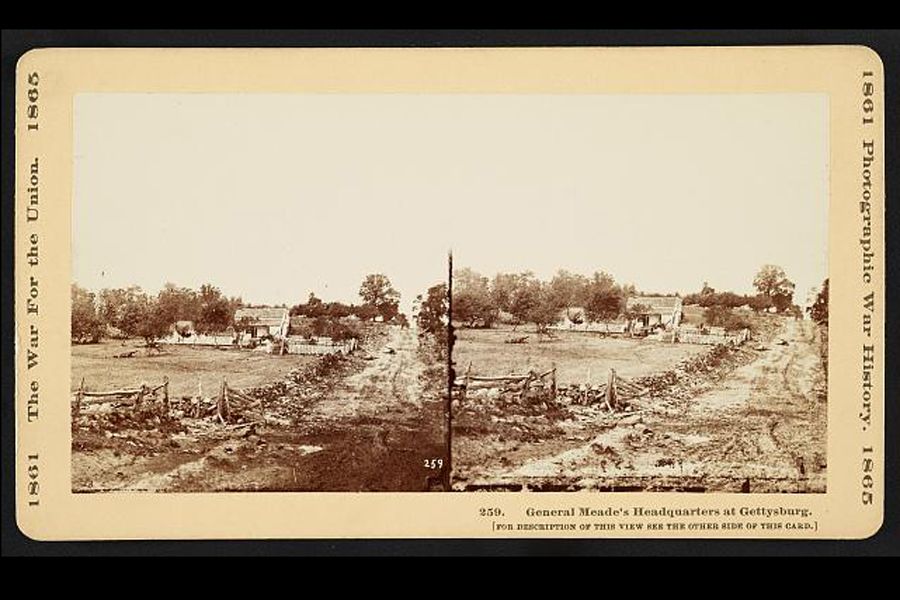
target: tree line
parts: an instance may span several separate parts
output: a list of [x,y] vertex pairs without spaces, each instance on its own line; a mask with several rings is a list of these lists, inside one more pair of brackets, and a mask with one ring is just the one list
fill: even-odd
[[73,283],[71,291],[72,297],[71,332],[73,341],[84,343],[96,342],[107,335],[112,327],[115,334],[124,337],[142,337],[149,343],[168,334],[177,321],[192,321],[194,330],[202,333],[221,332],[232,324],[234,312],[244,304],[240,297],[226,298],[219,289],[211,284],[204,284],[197,290],[168,283],[155,295],[149,294],[137,286],[103,289],[97,294]]
[[360,285],[359,294],[362,303],[358,305],[334,301],[330,302],[325,302],[311,292],[306,302],[299,303],[291,307],[290,312],[291,316],[306,316],[314,319],[323,317],[337,319],[351,316],[355,316],[364,321],[372,320],[379,316],[386,322],[405,319],[399,312],[400,293],[394,288],[389,278],[385,274],[376,273],[367,275]]
[[757,311],[767,310],[773,308],[779,312],[788,312],[794,310],[793,298],[795,285],[786,275],[784,269],[776,265],[767,264],[763,266],[754,278],[753,285],[758,293],[754,295],[741,295],[729,291],[723,292],[718,292],[705,281],[700,292],[686,295],[683,300],[684,304],[706,307],[717,307],[734,308],[746,305]]
[[[74,284],[72,290],[71,338],[78,343],[94,343],[111,333],[123,337],[142,337],[149,343],[168,335],[179,321],[192,322],[192,330],[202,334],[222,332],[234,325],[234,315],[237,309],[247,306],[240,297],[227,297],[213,284],[204,284],[197,290],[168,283],[155,295],[146,292],[138,286],[104,289],[96,293]],[[400,295],[385,275],[376,273],[365,276],[358,292],[363,303],[357,305],[322,301],[312,292],[307,301],[293,306],[290,310],[291,315],[310,316],[319,323],[315,327],[318,336],[333,331],[334,327],[327,322],[354,315],[363,320],[371,320],[380,315],[384,321],[405,322],[405,317],[399,313]],[[341,329],[336,335],[352,335]],[[186,335],[188,330],[178,332]]]
[[462,268],[453,273],[453,321],[469,328],[490,328],[503,317],[515,324],[533,323],[539,332],[545,332],[549,326],[558,321],[564,310],[575,323],[585,318],[592,321],[612,320],[626,313],[627,298],[637,292],[631,284],[619,285],[609,273],[596,272],[590,277],[560,269],[550,280],[542,280],[529,271],[518,273],[498,273],[491,279],[468,268]]
[[[599,322],[632,318],[648,308],[639,304],[628,305],[627,298],[642,295],[675,296],[679,294],[640,294],[633,284],[618,284],[612,275],[602,271],[595,272],[591,276],[560,270],[549,280],[542,280],[529,271],[518,273],[499,273],[489,278],[469,268],[462,268],[453,273],[452,318],[455,324],[471,328],[490,328],[503,317],[515,325],[533,323],[538,332],[544,332],[564,316],[578,325],[583,321]],[[757,311],[773,308],[779,312],[800,312],[793,302],[795,284],[787,278],[783,269],[775,265],[764,265],[752,280],[758,294],[744,295],[728,291],[719,293],[705,282],[700,292],[684,296],[683,304],[693,304],[712,309],[709,313],[711,325],[736,326],[730,309],[745,305]]]

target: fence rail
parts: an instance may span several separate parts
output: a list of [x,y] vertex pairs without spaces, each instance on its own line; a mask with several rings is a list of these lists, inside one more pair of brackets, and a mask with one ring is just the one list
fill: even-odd
[[289,354],[309,355],[348,354],[354,351],[358,348],[358,341],[355,337],[344,341],[318,341],[311,343],[304,338],[297,339],[297,338],[291,339],[290,336],[286,338],[286,347]]
[[[227,380],[223,378],[219,393],[213,396],[205,396],[203,392],[202,380],[198,380],[198,394],[189,399],[190,403],[182,414],[195,418],[214,416],[228,430],[265,421],[262,399],[251,397],[242,391],[228,386]],[[155,402],[159,401],[158,410],[162,413],[168,415],[171,407],[169,395],[169,379],[165,375],[161,384],[152,387],[143,382],[139,387],[102,391],[86,391],[84,377],[72,397],[72,412],[75,417],[80,415],[83,405],[111,403],[121,404],[127,400],[132,400],[125,405],[137,410],[150,401]],[[234,418],[237,413],[246,414],[256,408],[260,409],[259,418],[235,424]],[[161,396],[156,394],[162,390]]]
[[494,375],[473,375],[471,361],[462,376],[455,378],[454,383],[460,402],[466,402],[468,392],[489,389],[500,389],[501,393],[518,393],[519,400],[523,400],[528,392],[536,389],[549,390],[551,400],[555,401],[560,397],[567,398],[571,401],[586,404],[599,403],[611,411],[624,409],[626,400],[648,395],[649,390],[617,374],[615,369],[610,369],[607,382],[599,385],[583,384],[559,384],[557,380],[557,369],[555,365],[540,374],[531,369],[528,373],[520,374]]
[[573,402],[583,404],[600,404],[610,411],[617,411],[624,410],[627,401],[647,395],[649,390],[617,374],[614,368],[610,368],[606,383],[595,385],[589,383],[564,385],[560,386],[559,391],[560,395],[567,398]]
[[547,385],[546,380],[549,379],[549,385],[551,396],[555,400],[557,390],[556,381],[556,366],[542,373],[538,373],[532,370],[523,374],[512,374],[492,376],[472,374],[472,363],[470,362],[463,376],[454,380],[454,387],[459,389],[461,400],[465,400],[466,394],[470,390],[498,388],[508,392],[518,392],[521,401],[532,388],[539,387],[544,389]]
[[739,346],[751,338],[749,329],[743,329],[736,333],[716,332],[704,333],[700,331],[690,330],[680,328],[675,332],[676,340],[680,343],[685,343],[709,345],[732,343]]
[[143,382],[139,387],[104,391],[89,391],[85,389],[85,379],[82,378],[79,387],[75,392],[72,398],[74,416],[80,414],[82,406],[86,404],[101,404],[133,396],[133,406],[138,407],[149,397],[156,399],[157,392],[162,391],[161,401],[167,411],[169,406],[169,378],[164,376],[162,384],[152,387]]

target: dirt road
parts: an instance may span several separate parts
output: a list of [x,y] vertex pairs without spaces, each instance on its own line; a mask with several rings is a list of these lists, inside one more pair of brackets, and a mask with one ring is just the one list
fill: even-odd
[[161,432],[105,432],[82,432],[73,439],[73,490],[78,491],[309,491],[421,491],[435,488],[435,472],[424,468],[425,458],[443,458],[443,399],[423,376],[425,367],[418,353],[415,330],[390,327],[387,335],[365,349],[369,357],[353,356],[342,374],[316,388],[314,395],[282,398],[277,402],[298,416],[279,420],[276,414],[268,423],[237,436],[211,439],[181,434],[168,435]]
[[515,436],[487,437],[488,454],[474,450],[475,439],[455,438],[456,489],[519,489],[523,485],[539,490],[573,489],[780,492],[825,492],[826,404],[824,396],[824,379],[812,323],[785,319],[776,337],[766,342],[764,350],[752,350],[756,358],[712,383],[709,390],[686,400],[659,398],[639,400],[630,415],[609,415],[597,407],[570,406],[570,417],[555,424],[557,434],[529,442]]

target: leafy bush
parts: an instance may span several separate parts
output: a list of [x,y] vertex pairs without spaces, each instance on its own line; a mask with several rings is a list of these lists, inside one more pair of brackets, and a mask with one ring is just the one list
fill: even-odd
[[354,338],[361,338],[361,332],[358,325],[341,319],[322,315],[312,319],[305,319],[298,325],[293,325],[291,333],[309,339],[317,337],[328,337],[335,341],[342,341]]
[[752,328],[752,322],[747,316],[734,313],[730,308],[723,306],[712,306],[707,309],[705,316],[705,321],[708,326],[717,327],[723,327],[726,331],[741,330],[747,328]]

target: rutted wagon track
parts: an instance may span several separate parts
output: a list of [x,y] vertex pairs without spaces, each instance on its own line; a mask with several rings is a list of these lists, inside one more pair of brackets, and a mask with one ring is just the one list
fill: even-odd
[[[267,416],[265,424],[240,429],[237,433],[214,431],[209,435],[192,435],[163,419],[141,424],[143,429],[129,428],[127,422],[118,430],[79,426],[73,427],[73,490],[77,492],[118,491],[184,492],[205,491],[423,491],[433,487],[422,467],[424,459],[443,455],[443,401],[438,390],[424,377],[425,369],[418,354],[415,331],[392,327],[387,335],[378,336],[365,347],[369,354],[340,360],[340,366],[329,375],[300,386],[290,386],[265,401]],[[388,345],[393,352],[382,352]]]
[[[479,430],[468,422],[469,430],[454,435],[454,489],[483,490],[495,489],[633,491],[825,492],[826,485],[825,434],[827,405],[823,394],[824,378],[811,323],[784,319],[776,336],[764,341],[765,350],[742,348],[731,353],[722,366],[705,373],[686,390],[677,384],[669,392],[635,400],[628,416],[610,414],[596,406],[565,406],[556,419],[534,414],[510,418],[494,416]],[[490,451],[477,450],[478,438]]]

